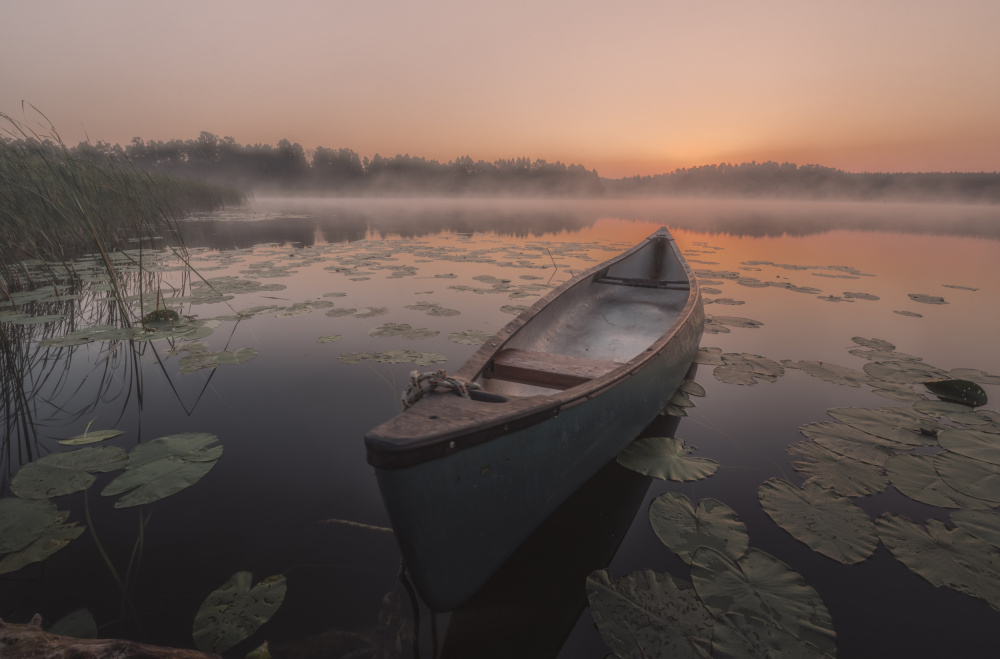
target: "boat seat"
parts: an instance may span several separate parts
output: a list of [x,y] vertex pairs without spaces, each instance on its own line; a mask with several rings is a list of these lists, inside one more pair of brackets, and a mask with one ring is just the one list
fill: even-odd
[[595,279],[595,283],[601,283],[637,287],[680,290],[690,290],[690,285],[687,280],[660,280],[637,278],[627,278],[603,276]]
[[492,362],[493,368],[489,376],[496,379],[554,389],[567,389],[603,375],[621,366],[619,362],[516,349],[504,349],[497,353]]

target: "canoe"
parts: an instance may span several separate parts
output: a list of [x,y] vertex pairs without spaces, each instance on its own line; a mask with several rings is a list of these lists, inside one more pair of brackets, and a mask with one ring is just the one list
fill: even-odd
[[681,383],[698,350],[704,326],[704,310],[696,278],[668,231],[663,227],[635,247],[570,279],[544,296],[493,336],[453,376],[480,386],[466,398],[444,390],[433,390],[394,418],[370,431],[365,438],[368,462],[374,467],[383,500],[411,578],[425,603],[434,610],[451,610],[469,598],[550,514],[645,428]]

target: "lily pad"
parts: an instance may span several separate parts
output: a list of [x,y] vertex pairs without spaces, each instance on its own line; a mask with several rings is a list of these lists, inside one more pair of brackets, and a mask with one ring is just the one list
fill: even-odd
[[204,652],[224,652],[249,637],[273,616],[283,601],[287,589],[285,577],[281,575],[274,575],[266,578],[251,588],[252,576],[250,572],[242,571],[235,574],[224,584],[208,596],[197,612],[193,628],[193,638],[198,649]]
[[680,658],[701,659],[709,657],[713,626],[712,616],[699,600],[691,586],[675,579],[669,574],[642,570],[613,581],[606,570],[598,570],[587,577],[586,590],[592,617],[605,642],[617,657],[628,659],[655,659]]
[[916,501],[943,508],[986,509],[995,507],[999,502],[988,501],[959,492],[944,481],[934,468],[934,455],[921,455],[899,454],[888,460],[885,466],[891,484],[904,495]]
[[40,537],[45,530],[56,523],[60,513],[52,502],[42,499],[37,500],[10,497],[0,499],[0,555],[23,549]]
[[853,564],[863,561],[873,553],[878,543],[874,525],[868,515],[848,499],[813,483],[805,483],[801,489],[786,481],[772,477],[759,488],[758,497],[766,513],[782,528],[815,551],[844,564]]
[[823,651],[835,651],[835,635],[832,618],[816,591],[806,584],[800,575],[792,570],[785,564],[764,552],[751,548],[737,561],[732,561],[714,549],[703,547],[696,551],[692,565],[692,578],[695,589],[705,606],[717,617],[732,613],[763,620],[780,628],[792,635],[813,644]]
[[826,362],[810,361],[804,361],[794,362],[790,360],[783,360],[782,365],[786,368],[791,368],[801,370],[814,377],[836,384],[854,387],[871,384],[872,379],[860,371]]
[[814,645],[798,638],[788,632],[758,618],[747,617],[736,613],[721,615],[715,622],[712,650],[712,656],[716,659],[745,659],[749,657],[765,657],[769,659],[833,659],[833,655],[822,651]]
[[938,438],[939,444],[944,448],[957,454],[996,465],[1000,465],[1000,436],[995,434],[982,432],[970,429],[949,428],[941,432]]
[[677,390],[684,392],[690,396],[705,397],[707,393],[704,387],[695,381],[690,379],[686,379],[681,382]]
[[[848,442],[880,448],[907,450],[912,446],[876,436],[853,427],[847,424],[838,422],[814,422],[800,427],[799,431],[805,436],[815,441],[820,445],[832,449],[828,444],[834,441]],[[861,460],[873,464],[881,464],[885,461]],[[855,457],[851,452],[835,451],[844,455]]]
[[951,513],[951,520],[960,528],[972,535],[991,544],[996,547],[1000,548],[1000,514],[994,511],[980,510],[959,510]]
[[815,483],[845,496],[863,496],[880,492],[886,488],[889,482],[879,466],[866,463],[837,453],[810,441],[793,444],[787,448],[789,454],[807,459],[792,462],[792,467],[805,477],[805,483]]
[[988,403],[987,393],[976,383],[968,380],[954,379],[945,379],[925,382],[924,386],[935,395],[944,400],[952,401],[972,407],[982,406]]
[[106,430],[88,431],[81,435],[62,440],[58,440],[60,444],[67,445],[84,445],[98,442],[121,435],[124,431],[115,430]]
[[912,418],[908,418],[903,412],[896,412],[897,408],[888,407],[879,409],[859,408],[835,408],[827,410],[828,414],[838,420],[860,430],[894,442],[911,446],[936,445],[935,433],[922,431],[920,422]]
[[50,454],[27,464],[19,470],[11,481],[11,490],[20,497],[31,499],[46,499],[87,489],[97,478],[92,474],[116,470],[125,466],[127,459],[126,451],[118,447],[107,446],[105,447],[89,447],[68,452]]
[[1000,501],[1000,465],[985,462],[950,452],[946,452],[934,456],[934,466],[936,471],[946,483],[958,491],[973,497],[990,501]]
[[722,349],[714,347],[701,347],[698,351],[694,359],[694,363],[709,365],[719,365],[723,364],[722,353]]
[[922,314],[904,310],[894,310],[893,313],[907,317],[922,318]]
[[971,535],[960,528],[948,529],[938,520],[930,519],[925,528],[902,516],[887,513],[878,518],[877,529],[881,540],[900,562],[935,586],[946,586],[986,601],[995,609],[1000,610],[1000,554],[990,544]]
[[863,367],[864,371],[873,378],[890,382],[906,384],[920,383],[945,377],[947,373],[940,369],[921,362],[903,361],[882,361],[880,362],[870,362]]
[[736,559],[743,555],[749,545],[745,526],[728,506],[715,499],[701,499],[695,509],[686,495],[668,492],[652,500],[649,509],[649,519],[654,532],[664,545],[686,563],[690,564],[696,549],[702,546],[712,547],[730,558]]
[[326,335],[319,338],[317,340],[318,343],[330,343],[335,342],[341,338],[342,338],[342,335],[336,334],[329,334],[331,335]]
[[41,535],[25,547],[15,552],[6,555],[0,562],[0,575],[13,572],[33,563],[42,561],[66,546],[83,533],[84,527],[77,526],[76,523],[68,524],[63,523],[68,517],[68,513],[63,512],[59,514],[56,522],[43,531]]
[[619,453],[617,461],[624,466],[636,472],[662,479],[677,481],[691,481],[706,478],[714,474],[719,464],[713,460],[688,456],[696,449],[692,446],[685,447],[683,440],[670,437],[648,437],[635,440]]
[[129,507],[153,502],[181,491],[194,484],[213,468],[223,451],[223,446],[213,446],[219,439],[210,433],[182,433],[152,440],[139,445],[129,454],[128,463],[124,473],[108,484],[102,492],[102,497],[125,493],[115,504],[115,508]]
[[989,374],[979,369],[957,368],[949,370],[948,374],[951,378],[969,380],[979,384],[1000,385],[1000,376]]
[[96,621],[92,613],[87,608],[81,608],[76,610],[65,616],[56,622],[48,629],[48,633],[75,638],[86,639],[92,639],[97,638],[98,630]]
[[782,365],[764,357],[747,353],[722,353],[723,364],[716,367],[713,371],[713,375],[720,381],[731,384],[746,385],[755,385],[759,381],[775,382],[784,372]]
[[449,334],[449,340],[456,343],[471,345],[481,345],[493,335],[479,330],[473,329]]
[[938,305],[949,304],[943,297],[926,295],[927,294],[908,294],[911,300],[921,303]]

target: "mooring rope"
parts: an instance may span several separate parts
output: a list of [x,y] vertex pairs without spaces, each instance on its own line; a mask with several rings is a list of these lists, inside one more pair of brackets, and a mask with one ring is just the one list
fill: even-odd
[[441,387],[455,391],[464,398],[470,398],[468,391],[472,389],[479,389],[480,387],[477,383],[469,382],[457,377],[449,376],[443,368],[436,371],[421,374],[417,371],[412,371],[410,375],[410,381],[403,393],[401,398],[404,408],[410,407],[428,393],[436,388]]

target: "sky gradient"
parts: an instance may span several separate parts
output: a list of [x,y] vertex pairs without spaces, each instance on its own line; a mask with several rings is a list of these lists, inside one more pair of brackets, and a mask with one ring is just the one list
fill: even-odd
[[825,165],[851,171],[999,171],[1000,162],[1000,3],[996,0],[902,1],[616,2],[581,0],[507,0],[503,2],[366,0],[301,2],[230,1],[2,0],[0,8],[0,112],[32,124],[39,117],[22,113],[22,100],[46,113],[66,142],[192,139],[204,130],[244,143],[275,143],[283,137],[306,147],[350,148],[365,156],[407,154],[447,161],[465,155],[484,160],[522,156],[585,165],[608,177],[658,173],[712,163],[774,160]]

